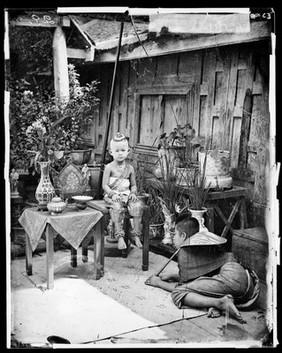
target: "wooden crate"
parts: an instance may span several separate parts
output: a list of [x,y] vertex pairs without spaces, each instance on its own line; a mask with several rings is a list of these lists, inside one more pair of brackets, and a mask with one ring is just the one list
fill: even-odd
[[241,265],[254,269],[261,281],[265,283],[266,281],[266,267],[268,256],[268,237],[265,228],[249,228],[245,229],[235,230],[232,239],[232,251],[237,259],[243,264]]

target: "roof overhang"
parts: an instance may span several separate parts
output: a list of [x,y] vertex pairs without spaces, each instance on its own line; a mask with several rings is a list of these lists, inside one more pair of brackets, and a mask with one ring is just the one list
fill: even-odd
[[[222,46],[253,42],[270,39],[271,37],[271,25],[270,21],[254,21],[250,23],[250,31],[242,33],[230,33],[208,34],[193,34],[181,37],[182,36],[177,37],[172,35],[160,36],[142,42],[142,45],[138,43],[130,46],[126,45],[122,45],[120,53],[119,60],[122,61],[146,58],[147,54],[152,57],[171,54],[205,49]],[[94,63],[110,63],[115,61],[116,57],[116,48],[108,50],[97,50],[95,57]]]

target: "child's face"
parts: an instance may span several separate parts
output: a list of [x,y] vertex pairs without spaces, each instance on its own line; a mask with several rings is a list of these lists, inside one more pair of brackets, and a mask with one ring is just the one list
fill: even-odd
[[184,241],[185,241],[186,237],[186,233],[182,232],[180,233],[177,226],[175,228],[175,233],[173,238],[173,242],[175,246],[177,249],[180,248]]
[[125,160],[128,155],[129,151],[128,141],[117,141],[119,142],[112,141],[111,144],[111,148],[109,152],[113,157],[113,159],[119,162],[121,162]]

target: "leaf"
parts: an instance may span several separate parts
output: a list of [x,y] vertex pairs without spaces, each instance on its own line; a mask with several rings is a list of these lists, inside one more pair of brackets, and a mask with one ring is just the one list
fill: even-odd
[[64,151],[54,151],[54,154],[55,158],[59,160],[60,159],[64,156]]

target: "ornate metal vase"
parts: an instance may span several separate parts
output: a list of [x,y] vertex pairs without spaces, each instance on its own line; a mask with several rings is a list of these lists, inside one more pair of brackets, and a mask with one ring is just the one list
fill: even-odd
[[207,212],[207,208],[202,208],[204,209],[198,210],[189,209],[190,213],[191,211],[192,217],[193,217],[197,219],[199,224],[199,231],[206,231],[208,230],[204,223],[204,217],[203,217],[206,212]]
[[51,162],[48,161],[44,162],[39,162],[41,171],[41,177],[38,185],[35,192],[35,197],[38,202],[38,208],[41,210],[47,210],[47,204],[51,201],[54,196],[56,196],[54,187],[53,186],[50,179],[49,172],[49,167],[50,163]]

